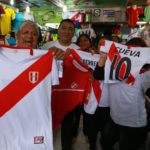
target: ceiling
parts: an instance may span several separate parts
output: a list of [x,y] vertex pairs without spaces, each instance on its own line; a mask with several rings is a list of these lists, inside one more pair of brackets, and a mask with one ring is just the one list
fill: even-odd
[[[14,7],[23,8],[27,6],[28,4],[31,7],[35,7],[39,8],[48,6],[53,7],[54,5],[57,6],[62,7],[62,5],[67,5],[67,7],[71,9],[74,8],[81,8],[98,7],[114,7],[114,6],[118,7],[122,7],[126,5],[130,2],[135,2],[139,5],[143,5],[146,1],[147,0],[14,0]],[[10,5],[10,0],[0,0],[2,3]]]

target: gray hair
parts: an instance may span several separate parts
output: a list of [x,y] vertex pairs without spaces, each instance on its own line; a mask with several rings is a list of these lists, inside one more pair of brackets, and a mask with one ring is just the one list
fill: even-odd
[[37,31],[39,37],[39,28],[36,23],[30,20],[27,20],[21,24],[17,32],[15,33],[17,34],[22,31],[23,27],[27,25],[27,24],[31,24],[29,25],[34,26]]

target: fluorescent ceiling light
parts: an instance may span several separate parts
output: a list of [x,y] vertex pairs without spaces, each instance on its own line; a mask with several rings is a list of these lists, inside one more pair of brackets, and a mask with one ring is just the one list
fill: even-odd
[[67,10],[67,6],[65,4],[63,7],[63,12],[66,12]]
[[14,5],[14,0],[10,0],[10,5]]
[[26,12],[30,12],[30,7],[28,5],[26,8]]

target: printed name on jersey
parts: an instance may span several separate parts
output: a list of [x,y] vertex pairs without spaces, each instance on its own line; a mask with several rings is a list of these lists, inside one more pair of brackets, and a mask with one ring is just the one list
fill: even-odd
[[37,82],[38,82],[39,78],[39,72],[37,71],[30,71],[29,74],[29,81],[33,84]]
[[120,47],[115,47],[118,49],[119,53],[123,53],[125,55],[136,57],[140,57],[140,53],[141,55],[140,51],[134,51],[129,49],[125,49]]
[[44,142],[44,136],[38,136],[34,137],[34,144],[43,144]]
[[85,59],[82,59],[82,63],[87,65],[95,67],[97,63],[97,61],[93,61]]

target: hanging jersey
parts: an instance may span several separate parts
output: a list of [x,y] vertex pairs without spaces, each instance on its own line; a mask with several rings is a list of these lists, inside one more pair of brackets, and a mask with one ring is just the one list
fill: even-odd
[[18,12],[17,14],[16,12],[16,17],[15,18],[12,22],[12,29],[13,31],[17,31],[22,23],[24,22],[24,14],[22,12]]
[[0,5],[0,17],[4,15],[5,13],[4,8],[3,10],[3,6]]
[[91,39],[96,37],[96,36],[95,32],[93,28],[89,28],[85,29],[79,29],[77,32],[77,37],[78,37],[83,34],[85,34],[89,35],[89,36]]
[[144,21],[149,22],[150,22],[150,7],[148,6],[147,5],[144,9],[144,17],[145,15]]
[[56,65],[52,53],[40,50],[33,50],[33,55],[30,55],[30,51],[26,49],[10,48],[6,48],[0,47],[0,68],[6,68],[0,71],[0,133],[0,147],[4,150],[42,150],[53,150],[51,116],[51,109],[50,105],[51,101],[51,85],[58,83],[58,75]]
[[7,35],[11,30],[11,22],[15,17],[15,13],[13,9],[11,8],[6,8],[5,10],[5,14],[4,15],[0,17],[0,27],[1,35]]
[[105,44],[105,46],[102,46],[100,50],[108,53],[108,59],[106,60],[105,69],[105,82],[109,83],[113,83],[117,81],[127,80],[125,81],[128,83],[134,83],[135,79],[135,77],[139,74],[140,70],[144,64],[149,64],[150,62],[149,48],[137,47],[130,47],[120,44],[113,42],[107,41],[106,39]]
[[128,22],[131,27],[135,27],[137,22],[139,18],[138,18],[140,14],[143,14],[143,8],[141,7],[137,7],[135,10],[134,8],[129,6],[129,7],[126,8],[127,18],[128,16]]
[[23,14],[24,20],[29,20],[34,22],[35,20],[33,14],[30,12],[24,12],[24,16]]

